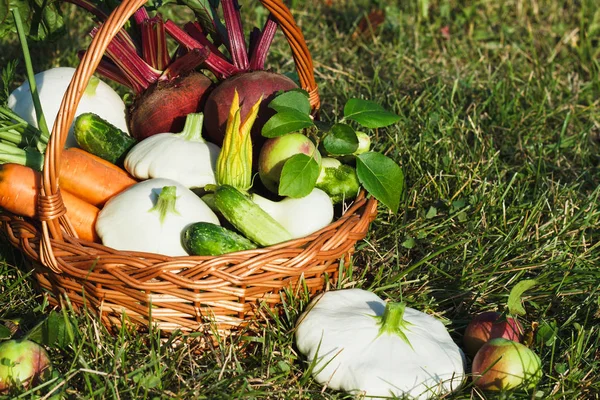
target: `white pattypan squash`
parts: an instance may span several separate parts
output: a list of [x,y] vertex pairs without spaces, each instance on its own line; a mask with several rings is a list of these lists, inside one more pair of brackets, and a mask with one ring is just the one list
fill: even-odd
[[203,116],[200,112],[187,115],[184,130],[180,133],[162,133],[150,136],[139,142],[128,152],[123,164],[127,171],[138,179],[159,178],[171,179],[179,182],[189,188],[201,188],[208,184],[216,184],[215,172],[216,164],[220,149],[216,144],[204,140],[201,135],[202,130]]
[[[78,105],[75,117],[88,112],[93,112],[123,131],[128,133],[128,128],[126,120],[126,105],[117,92],[106,83],[96,77],[92,77]],[[67,90],[75,71],[73,67],[56,67],[38,73],[34,76],[44,116],[49,130],[51,131],[58,113],[63,97]],[[9,108],[31,125],[39,127],[29,84],[26,80],[22,85],[12,92],[7,100]],[[78,147],[73,133],[74,129],[72,124],[65,143],[65,148]]]
[[292,238],[302,238],[311,234],[325,227],[331,223],[334,218],[334,207],[330,197],[327,193],[315,187],[308,195],[299,198],[285,197],[277,202],[270,200],[255,193],[252,196],[252,200],[284,227],[292,236]]
[[208,222],[220,225],[219,220],[215,213],[192,191],[174,180],[156,178],[143,181],[132,186],[110,199],[99,213],[96,223],[96,230],[104,245],[120,250],[138,251],[147,252],[171,256],[183,256],[188,255],[182,244],[181,236],[183,230],[187,225],[197,222]]
[[310,363],[314,362],[313,375],[316,381],[331,388],[374,397],[406,396],[417,399],[426,399],[455,390],[461,385],[465,377],[464,367],[465,361],[464,354],[453,341],[443,324],[432,316],[407,307],[402,303],[387,303],[372,292],[359,289],[347,289],[327,292],[314,299],[298,320],[295,337],[298,350],[307,357]]

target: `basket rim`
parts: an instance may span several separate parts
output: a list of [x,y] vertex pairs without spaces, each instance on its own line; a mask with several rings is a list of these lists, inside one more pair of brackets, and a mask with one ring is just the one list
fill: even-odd
[[[148,290],[152,292],[159,290],[206,290],[215,291],[221,286],[224,290],[259,283],[270,278],[273,274],[290,279],[299,277],[310,271],[314,271],[314,265],[318,264],[318,269],[353,252],[355,243],[366,236],[370,223],[376,218],[378,202],[374,197],[362,198],[339,219],[313,235],[253,251],[241,251],[214,257],[208,256],[182,256],[172,257],[154,253],[120,251],[100,244],[70,237],[65,241],[52,240],[57,250],[57,259],[61,266],[60,271],[48,270],[47,273],[72,279],[83,284],[102,285],[116,282],[136,290]],[[0,213],[0,226],[12,245],[25,252],[29,259],[41,262],[39,251],[42,245],[37,221],[7,213]]]
[[[173,256],[139,251],[121,250],[100,243],[78,238],[74,236],[64,236],[61,241],[50,237],[52,243],[64,242],[66,246],[82,249],[87,248],[118,255],[149,260],[176,261],[203,261],[224,258],[244,258],[248,255],[258,255],[276,251],[280,251],[297,244],[307,244],[313,242],[319,237],[327,234],[345,224],[352,219],[366,219],[368,225],[374,220],[377,214],[378,200],[371,196],[367,196],[366,191],[362,188],[357,197],[343,210],[342,215],[326,226],[309,235],[268,246],[247,250],[238,251],[217,256],[207,256],[193,255]],[[41,222],[36,219],[16,215],[6,210],[0,209],[0,218],[14,223],[27,225],[26,231],[31,232],[31,238],[40,233]],[[83,257],[93,256],[94,251],[81,253]],[[15,242],[19,239],[9,237],[9,241]],[[62,271],[54,271],[59,273]]]

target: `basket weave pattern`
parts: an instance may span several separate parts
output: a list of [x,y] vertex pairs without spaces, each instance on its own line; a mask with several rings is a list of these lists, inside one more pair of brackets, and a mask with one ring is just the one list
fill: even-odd
[[[145,4],[145,0],[126,0],[111,14],[91,43],[76,71],[61,104],[46,153],[41,189],[38,198],[38,218],[32,221],[0,211],[0,229],[11,244],[21,250],[33,262],[34,276],[52,304],[59,304],[59,296],[66,296],[75,307],[84,306],[98,314],[105,323],[119,325],[124,312],[133,323],[145,326],[151,321],[164,331],[201,329],[207,322],[216,323],[219,330],[227,330],[242,325],[253,317],[258,300],[275,307],[280,301],[280,291],[285,288],[294,288],[301,282],[312,294],[323,289],[327,283],[338,280],[339,259],[346,259],[354,250],[355,243],[364,238],[377,210],[377,200],[366,198],[363,191],[343,216],[327,227],[309,236],[273,246],[214,257],[171,257],[147,253],[118,251],[99,244],[78,239],[67,217],[58,182],[61,152],[80,99],[108,44],[138,8]],[[261,0],[262,4],[274,15],[290,45],[302,87],[309,92],[312,110],[319,110],[319,96],[313,73],[312,59],[303,37],[290,12],[280,0]]]

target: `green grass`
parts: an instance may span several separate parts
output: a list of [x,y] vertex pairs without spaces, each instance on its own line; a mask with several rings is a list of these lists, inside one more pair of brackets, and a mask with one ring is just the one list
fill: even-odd
[[[374,3],[363,0],[334,0],[332,8],[314,0],[294,3],[294,11],[313,55],[323,106],[322,119],[336,118],[348,97],[363,97],[378,102],[403,117],[396,126],[375,132],[375,148],[397,160],[405,171],[407,192],[397,216],[382,208],[366,239],[358,243],[351,277],[342,284],[372,290],[383,298],[397,300],[443,319],[458,344],[471,315],[481,311],[504,309],[510,289],[522,279],[536,279],[539,283],[524,295],[525,316],[521,319],[526,327],[555,328],[555,335],[535,335],[531,347],[542,358],[544,377],[535,390],[510,392],[503,398],[592,399],[600,397],[600,200],[600,13],[593,0],[479,1],[449,1],[385,2],[388,19],[372,38],[350,39],[357,22]],[[353,396],[323,389],[311,379],[307,364],[294,347],[292,332],[296,318],[306,305],[306,298],[286,297],[286,305],[277,316],[267,311],[245,332],[215,344],[177,333],[162,341],[157,332],[145,334],[123,329],[113,336],[90,314],[68,314],[78,328],[70,347],[50,349],[55,367],[54,379],[45,387],[10,394],[27,397],[57,393],[67,398],[343,399]],[[35,291],[20,256],[6,246],[0,250],[0,317],[23,316],[23,332],[49,312]],[[70,12],[72,28],[69,37],[51,45],[33,45],[36,69],[73,61],[81,26],[74,26],[80,15]],[[275,70],[292,71],[287,44],[279,36],[270,60]],[[497,398],[468,385],[447,399]],[[19,54],[15,41],[3,43],[2,64]],[[252,2],[243,2],[248,19],[261,14]],[[449,38],[441,34],[448,26]]]

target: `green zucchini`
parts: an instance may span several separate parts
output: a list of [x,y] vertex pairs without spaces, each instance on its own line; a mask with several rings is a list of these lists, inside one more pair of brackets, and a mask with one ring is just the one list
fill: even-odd
[[199,255],[216,256],[228,253],[256,248],[256,245],[246,238],[239,234],[228,229],[212,223],[206,222],[198,222],[190,225],[185,228],[182,234],[182,243],[185,250],[191,255]]
[[115,164],[120,164],[123,160],[127,152],[132,147],[136,144],[136,140],[125,132],[116,127],[94,113],[85,113],[78,116],[74,125],[74,136],[79,147],[97,156]]
[[280,224],[249,198],[237,189],[232,186],[226,185],[220,185],[215,189],[214,196],[215,204],[223,216],[238,230],[249,239],[262,246],[267,246],[293,239],[292,235]]

